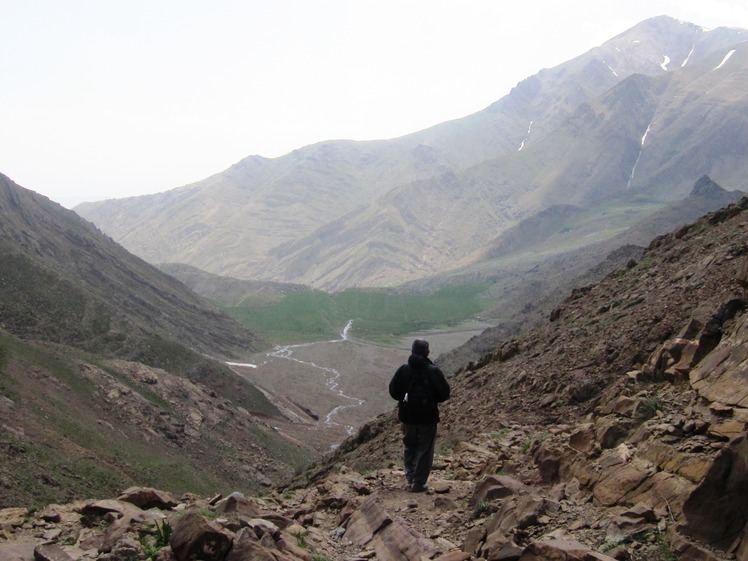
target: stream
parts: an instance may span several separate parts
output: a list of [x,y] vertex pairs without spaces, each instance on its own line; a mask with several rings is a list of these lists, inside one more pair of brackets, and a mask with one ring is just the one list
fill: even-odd
[[[293,356],[294,350],[302,348],[307,348],[314,345],[334,343],[341,343],[349,340],[349,333],[353,325],[353,320],[349,320],[341,332],[339,339],[282,346],[277,346],[265,355],[267,359],[280,359],[292,361],[312,369],[322,371],[325,376],[325,386],[337,396],[349,402],[335,407],[324,416],[323,425],[343,427],[349,436],[354,434],[355,427],[339,423],[334,420],[342,411],[349,408],[361,406],[366,400],[347,395],[340,389],[339,384],[341,374],[337,369],[319,365],[313,362],[301,360]],[[226,362],[231,366],[254,368],[267,364],[267,360],[260,364]]]

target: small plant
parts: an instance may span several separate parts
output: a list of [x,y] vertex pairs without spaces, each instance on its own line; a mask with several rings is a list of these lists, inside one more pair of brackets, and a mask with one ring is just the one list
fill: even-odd
[[658,558],[662,561],[677,561],[680,559],[680,555],[673,550],[670,545],[665,539],[662,535],[659,535],[656,542]]
[[207,507],[205,507],[198,510],[198,514],[199,514],[206,519],[211,521],[215,520],[218,516],[218,514],[213,510]]
[[527,453],[530,449],[535,443],[541,443],[549,438],[549,434],[542,434],[535,436],[528,436],[523,445],[521,449],[522,453]]
[[306,534],[301,531],[291,532],[291,534],[296,540],[297,545],[303,549],[307,549],[308,545],[306,538]]
[[484,501],[480,501],[476,506],[472,516],[477,519],[486,516],[492,512],[491,506],[488,502]]
[[36,512],[38,512],[39,508],[39,507],[35,505],[31,505],[33,506],[28,507],[26,513],[24,517],[24,522],[29,522],[33,517]]
[[641,400],[638,411],[639,417],[643,420],[647,420],[653,418],[662,407],[662,402],[658,395],[654,394]]
[[494,439],[501,440],[505,438],[506,436],[510,431],[508,428],[502,428],[502,429],[490,433],[490,437]]
[[171,526],[168,521],[164,520],[160,525],[158,521],[155,522],[155,531],[151,532],[141,532],[140,537],[140,542],[143,547],[145,552],[149,559],[153,559],[162,548],[168,545],[172,530]]

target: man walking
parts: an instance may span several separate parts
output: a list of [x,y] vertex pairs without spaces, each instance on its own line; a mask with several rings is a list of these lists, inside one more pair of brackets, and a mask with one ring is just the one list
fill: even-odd
[[427,490],[426,484],[432,467],[437,426],[439,419],[438,403],[446,401],[450,395],[450,388],[441,370],[433,364],[429,357],[429,343],[424,340],[415,340],[412,345],[411,354],[406,363],[399,367],[390,382],[389,391],[392,398],[398,401],[398,418],[402,422],[403,440],[403,455],[405,476],[412,492],[422,492]]

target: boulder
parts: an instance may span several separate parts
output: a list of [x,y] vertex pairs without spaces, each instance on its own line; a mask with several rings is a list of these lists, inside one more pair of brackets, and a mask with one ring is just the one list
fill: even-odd
[[588,454],[594,451],[596,439],[595,428],[592,423],[588,423],[581,426],[571,433],[569,440],[570,447],[584,454]]
[[392,519],[386,512],[379,502],[375,498],[371,498],[364,501],[356,511],[352,513],[347,522],[344,538],[357,545],[362,546],[367,544],[373,539],[374,535],[386,526],[392,523]]
[[617,463],[605,469],[602,475],[593,488],[593,496],[597,502],[604,506],[611,506],[625,503],[624,498],[641,485],[643,481],[655,474],[655,468],[649,463],[634,458],[630,463]]
[[98,561],[127,561],[137,559],[146,559],[147,555],[142,545],[134,534],[129,534],[120,540],[112,547],[110,552],[102,554],[98,557]]
[[501,508],[485,525],[488,537],[487,542],[493,533],[497,532],[501,535],[507,536],[517,529],[524,529],[537,523],[539,517],[544,513],[546,506],[546,500],[538,495],[528,495],[521,497],[514,497],[510,500],[504,501]]
[[243,516],[255,517],[258,516],[258,508],[252,500],[248,499],[241,493],[236,492],[217,502],[215,506],[215,511],[220,514],[235,514]]
[[490,475],[485,478],[478,484],[469,502],[469,507],[475,507],[480,503],[486,501],[492,501],[527,491],[528,488],[521,482],[509,476],[497,475]]
[[721,343],[716,349],[703,359],[699,365],[690,372],[689,379],[691,386],[703,397],[712,402],[718,402],[724,405],[744,408],[748,408],[748,391],[746,382],[748,381],[748,314],[743,314],[739,320],[739,325],[729,339]]
[[277,561],[268,549],[261,545],[254,533],[246,529],[237,533],[235,537],[230,551],[225,561]]
[[652,508],[642,503],[638,503],[633,507],[628,509],[614,517],[606,531],[606,541],[611,542],[622,542],[626,539],[644,531],[651,529],[653,524],[657,522],[657,517]]
[[748,503],[745,499],[748,495],[748,435],[744,433],[719,452],[704,479],[693,491],[683,505],[683,511],[686,521],[679,530],[685,535],[716,546],[724,550],[733,547],[736,539],[743,534],[748,520]]
[[515,561],[519,559],[523,550],[507,537],[502,535],[498,532],[494,532],[487,539],[481,551],[481,556],[488,561]]
[[157,508],[161,510],[168,510],[178,505],[178,503],[169,493],[152,488],[146,487],[130,487],[123,492],[117,499],[135,505],[144,510],[152,508]]
[[615,447],[626,438],[630,427],[630,422],[625,422],[616,415],[609,415],[598,418],[595,424],[595,433],[596,439],[600,444],[603,449],[610,449]]
[[717,556],[713,553],[697,545],[676,532],[670,532],[670,540],[671,548],[678,556],[679,561],[721,561],[721,558]]
[[58,545],[54,544],[44,544],[36,547],[33,552],[33,558],[37,561],[73,561],[73,558]]
[[407,526],[401,519],[392,517],[387,513],[376,498],[372,496],[364,501],[348,520],[344,538],[351,541],[355,545],[373,548],[378,559],[385,559],[393,561],[420,561],[423,557],[433,558],[438,551],[434,544]]
[[197,513],[186,513],[177,523],[172,532],[169,542],[176,561],[194,561],[198,559],[202,561],[223,561],[232,545],[232,538],[215,525],[209,522]]

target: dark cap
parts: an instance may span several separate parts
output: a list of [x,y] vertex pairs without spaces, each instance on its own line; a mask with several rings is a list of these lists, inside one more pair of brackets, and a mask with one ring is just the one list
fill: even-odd
[[429,353],[429,343],[424,340],[418,340],[418,339],[413,342],[412,347],[412,353],[422,356],[427,357]]

